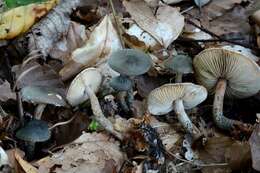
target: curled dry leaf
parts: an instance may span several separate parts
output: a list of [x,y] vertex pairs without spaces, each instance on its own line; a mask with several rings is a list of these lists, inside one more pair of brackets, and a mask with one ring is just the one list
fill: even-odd
[[112,139],[108,136],[103,134],[94,133],[90,134],[91,133],[85,133],[74,142],[68,145],[60,152],[55,153],[50,157],[43,160],[38,161],[36,165],[39,165],[39,172],[43,172],[45,171],[49,172],[51,170],[58,173],[65,172],[90,173],[110,173],[114,171],[118,172],[125,158],[124,154],[120,150],[119,144]]
[[252,156],[253,168],[258,171],[260,171],[260,125],[258,124],[252,134],[249,140],[251,151]]
[[96,64],[102,62],[100,61],[105,62],[111,53],[114,51],[122,48],[122,46],[120,42],[120,39],[114,27],[113,26],[110,16],[106,15],[98,26],[95,28],[91,34],[89,39],[84,46],[73,51],[71,59],[64,67],[60,72],[59,72],[63,80],[65,80],[71,77],[77,73],[85,67],[88,67],[96,65]]
[[169,6],[165,5],[160,6],[157,11],[156,15],[154,15],[152,10],[144,1],[136,0],[126,1],[126,0],[122,2],[126,9],[130,14],[133,19],[141,29],[142,29],[148,33],[158,41],[163,47],[167,48],[180,34],[181,33],[184,26],[184,17],[182,16],[177,8],[173,8]]
[[3,39],[11,39],[21,34],[26,32],[37,20],[43,16],[59,2],[56,0],[50,0],[42,3],[35,3],[23,6],[17,7],[7,11],[2,14],[1,13],[0,26],[0,40]]
[[67,34],[63,36],[60,41],[56,43],[53,47],[50,52],[50,56],[53,58],[60,60],[65,64],[67,63],[71,55],[72,51],[73,51],[77,48],[83,46],[84,43],[86,39],[85,26],[77,23],[75,22],[70,22],[69,28]]

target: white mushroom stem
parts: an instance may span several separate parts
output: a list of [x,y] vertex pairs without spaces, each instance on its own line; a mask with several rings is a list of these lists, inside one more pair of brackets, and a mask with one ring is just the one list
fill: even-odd
[[194,125],[193,124],[190,119],[186,113],[183,105],[183,101],[181,100],[176,100],[173,105],[174,110],[177,115],[177,117],[179,121],[182,125],[184,127],[185,131],[191,134],[195,139],[199,137],[201,135],[199,129]]
[[182,81],[182,73],[177,72],[175,78],[175,83],[181,83]]
[[225,79],[220,79],[222,80],[219,80],[216,86],[214,101],[213,106],[213,117],[214,121],[219,128],[227,130],[233,129],[232,128],[236,121],[226,118],[223,114],[223,104],[224,98],[227,82]]
[[40,120],[41,120],[41,118],[45,108],[46,108],[47,104],[38,104],[36,108],[35,107],[34,117],[35,119]]
[[90,87],[86,85],[85,87],[85,91],[86,91],[90,99],[91,107],[94,115],[94,119],[106,130],[110,133],[112,134],[119,139],[122,140],[123,138],[122,134],[118,132],[114,129],[113,125],[104,115],[101,109],[98,99],[95,94],[91,89]]

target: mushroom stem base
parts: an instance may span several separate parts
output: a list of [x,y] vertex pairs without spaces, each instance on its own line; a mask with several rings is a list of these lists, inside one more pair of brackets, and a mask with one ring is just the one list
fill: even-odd
[[193,124],[190,119],[186,113],[184,109],[183,102],[182,100],[176,100],[174,103],[173,107],[174,107],[175,112],[177,115],[177,117],[179,121],[182,125],[187,133],[189,133],[196,139],[201,136],[199,129],[194,125]]
[[97,97],[93,91],[86,85],[85,88],[86,91],[89,96],[91,104],[92,111],[94,115],[95,120],[99,122],[102,127],[110,133],[112,134],[120,140],[124,139],[123,138],[122,134],[118,132],[115,130],[113,125],[104,115],[100,106],[100,104]]
[[218,81],[216,88],[214,100],[213,107],[213,118],[216,125],[220,128],[226,130],[231,130],[233,126],[236,121],[225,117],[223,114],[223,104],[224,98],[227,82],[226,80],[222,79]]

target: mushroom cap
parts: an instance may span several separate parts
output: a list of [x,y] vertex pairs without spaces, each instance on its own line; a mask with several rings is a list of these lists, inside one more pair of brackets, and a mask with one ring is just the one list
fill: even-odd
[[176,73],[180,73],[184,74],[193,73],[192,61],[191,57],[190,57],[186,55],[176,55],[178,56],[171,57],[164,61],[164,64],[166,68],[171,70],[172,71]]
[[146,73],[150,68],[152,64],[152,62],[150,56],[139,50],[131,49],[122,49],[124,50],[120,50],[113,52],[108,60],[108,63],[111,68],[117,72],[123,75],[132,76],[140,75]]
[[221,48],[213,48],[204,50],[200,53],[194,58],[193,63],[197,81],[202,85],[205,86],[210,93],[214,93],[216,85],[219,79],[226,79],[227,83],[226,93],[225,94],[229,97],[244,98],[249,97],[257,93],[260,89],[260,69],[258,65],[253,61],[249,58],[239,53]]
[[131,89],[132,87],[132,82],[128,77],[120,75],[120,76],[115,77],[111,79],[110,83],[109,83],[112,88],[118,91],[127,91]]
[[26,124],[23,128],[19,129],[16,133],[16,137],[22,140],[30,142],[41,142],[46,141],[51,137],[50,132],[48,128],[48,124],[44,121],[40,120],[32,120]]
[[194,83],[177,83],[173,84],[166,84],[159,87],[151,91],[149,95],[148,96],[147,102],[148,110],[149,112],[155,115],[162,115],[167,113],[173,110],[173,104],[175,100],[182,99],[183,103],[185,109],[190,109],[196,106],[205,100],[207,96],[207,90],[203,86],[192,84]]
[[71,106],[75,106],[82,103],[88,99],[89,97],[85,91],[85,87],[86,85],[90,87],[94,92],[97,92],[102,82],[102,76],[100,72],[95,68],[87,68],[78,74],[73,80],[68,90],[67,95],[66,97]]

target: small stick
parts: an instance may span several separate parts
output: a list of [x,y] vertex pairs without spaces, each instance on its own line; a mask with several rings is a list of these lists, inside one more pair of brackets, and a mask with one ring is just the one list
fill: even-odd
[[66,121],[57,123],[53,125],[50,127],[49,126],[49,130],[51,130],[59,126],[65,125],[70,123],[71,122],[76,118],[77,114],[75,114],[72,118]]
[[120,41],[123,48],[124,48],[124,44],[121,32],[118,21],[116,17],[116,12],[114,7],[113,0],[109,0],[109,3],[111,7],[113,16],[115,21],[117,31],[119,35]]
[[188,23],[194,26],[204,32],[225,42],[231,43],[233,44],[242,46],[248,48],[252,49],[257,50],[259,51],[260,49],[254,46],[251,46],[251,45],[238,42],[230,40],[223,38],[220,36],[208,30],[207,29],[196,24],[190,20],[188,19],[186,19],[187,23]]

